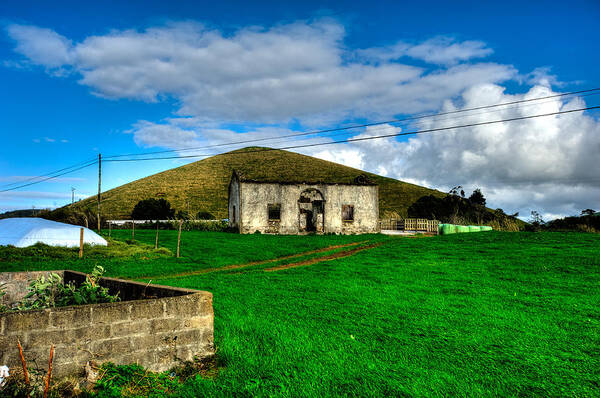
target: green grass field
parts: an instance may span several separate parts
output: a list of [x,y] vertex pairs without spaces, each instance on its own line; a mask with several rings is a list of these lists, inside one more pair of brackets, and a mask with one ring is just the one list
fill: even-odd
[[[493,232],[417,238],[377,236],[284,236],[242,235],[191,231],[182,234],[182,258],[178,259],[146,249],[132,255],[108,257],[102,251],[90,252],[84,260],[52,253],[17,257],[0,248],[1,270],[72,268],[87,271],[95,264],[105,265],[109,275],[209,291],[214,294],[215,333],[219,370],[214,378],[198,376],[180,385],[175,396],[449,396],[600,396],[600,235],[573,233],[511,233]],[[175,252],[176,231],[161,231],[161,245]],[[136,239],[154,245],[154,231],[136,231]],[[113,231],[113,237],[128,239],[130,231]],[[265,273],[265,269],[282,265],[294,267]],[[264,263],[250,263],[292,255],[298,256]],[[312,265],[296,266],[311,259]],[[336,252],[341,258],[331,259]]]

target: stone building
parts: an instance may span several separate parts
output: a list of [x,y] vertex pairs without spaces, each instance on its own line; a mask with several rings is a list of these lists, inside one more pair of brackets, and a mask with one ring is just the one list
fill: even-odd
[[257,231],[276,234],[323,233],[373,233],[378,232],[379,205],[378,198],[378,186],[370,181],[363,175],[357,175],[354,179],[343,178],[324,181],[314,181],[306,180],[299,176],[295,179],[277,180],[260,175],[247,175],[234,170],[229,186],[229,225],[243,233],[253,233]]

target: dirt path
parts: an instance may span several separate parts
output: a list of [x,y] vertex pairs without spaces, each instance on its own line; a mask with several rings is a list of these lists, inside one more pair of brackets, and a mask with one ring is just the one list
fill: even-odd
[[314,258],[294,263],[287,264],[281,265],[274,267],[265,269],[266,272],[277,271],[292,268],[311,265],[317,263],[328,261],[351,256],[359,252],[381,246],[384,242],[377,243],[363,246],[349,250],[337,252],[326,256]]
[[212,268],[193,271],[184,272],[173,274],[150,276],[141,277],[135,279],[163,279],[178,278],[214,272],[224,271],[242,268],[271,263],[280,261],[329,251],[337,249],[359,245],[369,241],[362,241],[360,242],[356,242],[345,244],[329,246],[324,248],[308,251],[271,259],[251,262],[240,264],[235,264],[216,268]]

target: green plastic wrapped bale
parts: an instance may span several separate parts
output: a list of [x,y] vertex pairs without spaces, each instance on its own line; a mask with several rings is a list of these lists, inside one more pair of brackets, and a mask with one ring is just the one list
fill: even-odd
[[442,235],[452,234],[456,233],[456,226],[452,224],[440,224],[439,228],[441,236]]
[[469,232],[469,228],[468,226],[456,225],[456,232],[459,233],[465,233]]
[[479,232],[481,231],[481,227],[479,226],[468,226],[469,230],[469,232]]
[[481,231],[491,231],[494,229],[490,226],[481,226]]

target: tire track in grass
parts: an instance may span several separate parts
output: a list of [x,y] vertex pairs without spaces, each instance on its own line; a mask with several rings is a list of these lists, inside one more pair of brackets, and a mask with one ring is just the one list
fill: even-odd
[[321,253],[333,250],[347,247],[356,246],[361,244],[368,243],[368,241],[362,241],[358,242],[354,242],[345,244],[335,245],[313,250],[280,257],[272,259],[256,261],[240,264],[236,264],[215,268],[211,268],[193,271],[190,271],[172,274],[151,276],[147,276],[136,278],[137,280],[144,279],[165,279],[178,278],[203,274],[207,273],[231,270],[276,262],[309,255]]
[[265,272],[270,272],[310,265],[327,261],[330,261],[351,256],[359,252],[371,249],[380,246],[384,244],[384,242],[378,242],[380,243],[369,244],[371,245],[362,246],[349,250],[337,252],[332,254],[320,257],[313,258],[295,263],[285,264],[269,268],[264,269]]

